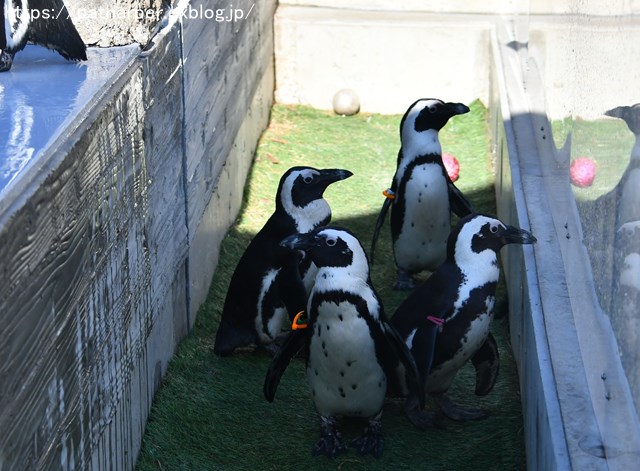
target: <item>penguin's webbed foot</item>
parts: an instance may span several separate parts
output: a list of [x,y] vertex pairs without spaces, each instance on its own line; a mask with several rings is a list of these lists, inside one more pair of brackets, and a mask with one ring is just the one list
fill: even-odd
[[0,72],[4,72],[10,70],[12,66],[13,56],[13,54],[8,53],[0,49]]
[[426,430],[435,428],[444,429],[444,425],[439,421],[436,413],[420,410],[419,401],[416,397],[408,397],[404,405],[404,410],[408,419],[413,425],[422,430]]
[[375,418],[370,420],[362,435],[352,440],[351,444],[360,455],[365,455],[370,454],[378,459],[382,456],[383,448],[382,423],[379,415]]
[[321,438],[314,446],[312,450],[312,456],[325,455],[332,459],[336,457],[340,454],[346,452],[347,448],[343,441],[340,433],[337,429],[336,419],[332,418],[322,417],[321,430]]
[[411,290],[415,288],[415,282],[409,272],[402,269],[397,269],[397,275],[395,284],[393,290]]
[[463,422],[483,419],[488,418],[489,414],[486,410],[471,408],[466,408],[454,403],[449,397],[444,394],[436,394],[434,397],[445,416],[452,420]]
[[214,345],[214,353],[218,356],[224,357],[232,355],[236,349],[256,345],[258,340],[256,334],[248,329],[234,325],[223,320],[219,325]]
[[277,341],[277,339],[273,341],[274,342],[259,345],[260,348],[266,352],[269,356],[274,357],[280,349],[281,343]]

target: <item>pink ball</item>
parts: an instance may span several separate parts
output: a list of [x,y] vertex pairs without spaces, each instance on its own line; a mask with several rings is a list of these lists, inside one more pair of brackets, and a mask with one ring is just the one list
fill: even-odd
[[445,168],[452,182],[454,182],[459,178],[460,166],[458,160],[452,155],[448,153],[443,153],[442,157]]
[[591,186],[596,176],[596,165],[594,161],[587,157],[578,157],[571,162],[570,169],[570,178],[573,185],[583,188]]

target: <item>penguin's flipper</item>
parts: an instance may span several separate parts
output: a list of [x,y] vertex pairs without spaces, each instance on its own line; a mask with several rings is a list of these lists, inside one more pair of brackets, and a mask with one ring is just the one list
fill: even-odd
[[481,409],[469,408],[463,407],[455,403],[444,393],[438,394],[431,394],[440,407],[445,416],[452,420],[460,422],[464,422],[476,420],[481,420],[487,418],[489,415],[487,411]]
[[499,371],[499,354],[497,344],[495,339],[490,332],[488,337],[480,348],[475,353],[471,360],[476,372],[476,377],[475,394],[479,396],[487,395],[494,387]]
[[[408,348],[395,328],[387,322],[384,322],[385,335],[389,345],[395,357],[399,359],[405,370],[405,380],[409,391],[409,395],[415,396],[418,400],[419,409],[424,409],[424,380],[426,377],[421,377],[420,370],[411,352]],[[392,379],[394,375],[389,375]]]
[[[28,40],[34,43],[56,51],[66,59],[71,60],[87,60],[86,51],[86,46],[75,27],[63,0],[31,0],[29,4],[30,10],[40,12],[39,16],[34,14],[28,31]],[[44,15],[43,12],[50,12],[50,15]]]
[[385,198],[385,200],[382,206],[377,219],[373,234],[372,239],[370,254],[370,264],[373,265],[374,263],[374,255],[375,247],[381,229],[384,224],[388,210],[393,200],[389,198]]
[[436,338],[438,333],[438,326],[429,322],[429,323],[419,327],[416,332],[413,338],[413,342],[411,350],[412,357],[416,359],[415,363],[419,374],[418,379],[423,386],[431,370],[435,353]]
[[447,176],[448,182],[449,193],[449,197],[451,209],[457,216],[461,218],[475,212],[473,206],[469,201],[464,195]]
[[[421,386],[422,391],[432,365],[434,356],[436,338],[438,330],[434,324],[433,328],[430,326],[422,326],[418,328],[414,336],[411,353],[413,358],[417,358],[416,365],[418,372],[418,381]],[[432,412],[423,410],[424,406],[424,395],[416,397],[416,393],[412,393],[411,388],[405,400],[404,409],[405,414],[413,425],[422,430],[437,428],[444,428],[437,418],[436,414]]]
[[288,253],[281,258],[282,268],[278,278],[278,286],[279,296],[286,308],[291,322],[299,312],[305,310],[307,302],[307,294],[304,283],[301,275],[299,266],[300,258],[299,251],[287,250]]
[[311,328],[304,328],[306,329],[293,330],[289,333],[270,363],[265,379],[263,389],[264,395],[268,402],[273,402],[277,388],[281,378],[293,357],[308,343],[311,335]]

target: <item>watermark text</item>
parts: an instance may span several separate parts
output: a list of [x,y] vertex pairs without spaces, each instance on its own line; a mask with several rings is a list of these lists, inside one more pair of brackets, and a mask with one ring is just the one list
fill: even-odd
[[[73,19],[81,20],[122,21],[138,21],[145,22],[160,21],[167,10],[151,8],[127,8],[116,5],[112,7],[90,8],[74,8],[73,13]],[[231,4],[224,8],[208,8],[201,5],[195,7],[190,4],[180,13],[183,19],[201,19],[223,23],[234,23],[248,19],[254,8],[255,4],[251,4],[250,8],[238,8]],[[44,8],[42,9],[17,9],[12,11],[12,17],[24,20],[50,20],[69,19],[70,15],[67,9]]]

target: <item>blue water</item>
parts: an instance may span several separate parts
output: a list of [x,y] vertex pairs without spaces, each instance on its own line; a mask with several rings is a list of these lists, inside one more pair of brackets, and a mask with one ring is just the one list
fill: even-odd
[[39,46],[29,45],[16,55],[12,69],[0,74],[0,199],[38,158],[49,143],[53,142],[99,92],[106,84],[111,83],[114,74],[121,66],[140,51],[137,45],[104,49],[92,48],[87,50],[88,61],[80,63],[68,62],[56,53]]

